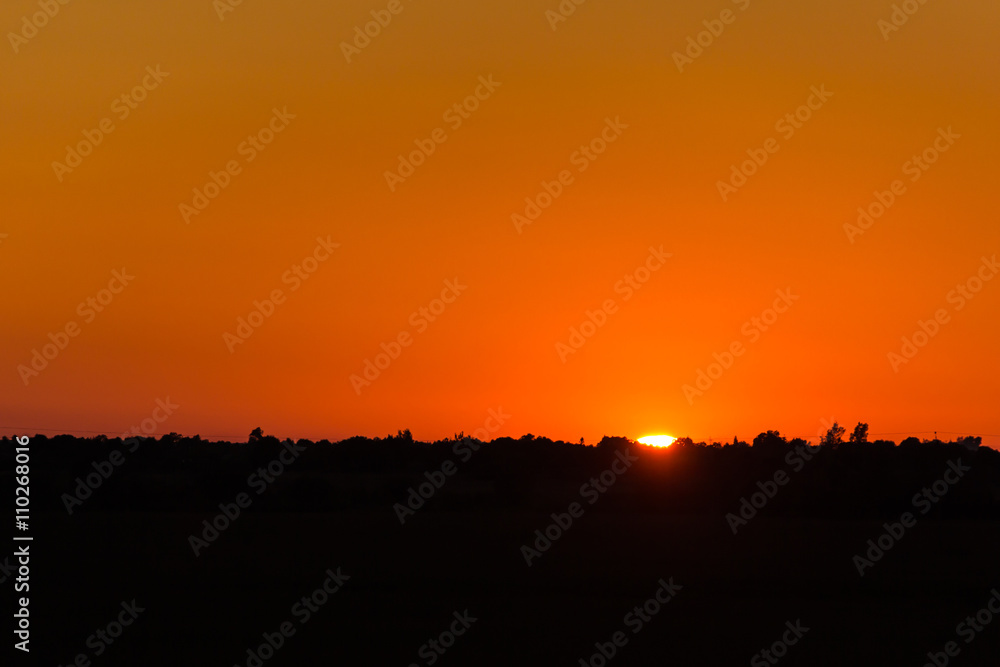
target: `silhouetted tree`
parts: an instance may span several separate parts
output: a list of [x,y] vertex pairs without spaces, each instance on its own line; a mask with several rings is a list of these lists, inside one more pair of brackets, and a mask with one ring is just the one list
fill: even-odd
[[753,448],[757,451],[780,453],[784,452],[787,448],[787,441],[778,431],[768,430],[755,437],[753,441]]
[[854,429],[849,439],[850,443],[868,443],[868,431],[869,427],[867,423],[863,423],[859,422]]
[[617,450],[623,450],[631,446],[631,442],[628,438],[620,436],[603,436],[603,437],[596,447]]
[[836,422],[834,423],[823,438],[820,444],[827,445],[834,445],[842,443],[842,438],[846,430],[845,428],[841,426]]
[[261,427],[258,427],[252,430],[248,438],[248,443],[253,443],[263,439],[264,436]]
[[977,450],[981,445],[982,438],[978,436],[968,436],[959,438],[957,442],[968,449],[973,450]]
[[181,440],[183,436],[175,432],[171,432],[167,434],[161,435],[159,442],[162,445],[173,445]]

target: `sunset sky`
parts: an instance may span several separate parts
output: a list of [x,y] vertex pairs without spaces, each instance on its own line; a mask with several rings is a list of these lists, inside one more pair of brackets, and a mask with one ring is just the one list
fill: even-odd
[[[35,28],[38,1],[11,0],[0,11],[6,44],[0,54],[3,214],[0,224],[3,331],[0,384],[2,433],[122,433],[152,416],[159,400],[178,405],[154,430],[243,439],[256,426],[281,437],[383,436],[408,427],[421,440],[498,425],[490,436],[533,434],[572,440],[657,433],[730,440],[775,428],[790,436],[815,436],[827,421],[869,422],[872,434],[1000,434],[1000,279],[1000,228],[996,200],[1000,142],[1000,4],[985,0],[925,3],[892,31],[893,2],[585,2],[562,22],[556,0],[474,3],[453,0],[277,1],[69,2]],[[277,291],[281,302],[240,340],[237,324]],[[603,322],[577,350],[571,333],[589,319]],[[734,187],[733,169],[755,156],[767,159]],[[879,210],[878,197],[891,204],[861,230],[858,208]],[[386,16],[377,35],[362,42],[354,29]],[[421,146],[434,146],[411,171],[399,162]],[[726,368],[709,366],[735,346],[743,352]]]

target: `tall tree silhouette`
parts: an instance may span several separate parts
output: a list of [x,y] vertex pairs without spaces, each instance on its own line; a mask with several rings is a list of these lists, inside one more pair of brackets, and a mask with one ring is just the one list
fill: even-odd
[[854,429],[849,439],[850,443],[868,443],[868,431],[869,427],[867,423],[863,423],[859,422]]
[[841,443],[844,434],[846,430],[844,427],[840,426],[838,422],[834,422],[833,424],[827,432],[822,441],[822,445],[835,445]]

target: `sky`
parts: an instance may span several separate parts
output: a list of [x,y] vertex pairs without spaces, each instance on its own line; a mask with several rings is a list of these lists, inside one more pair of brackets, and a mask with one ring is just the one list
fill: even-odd
[[790,436],[814,436],[832,423],[868,422],[872,434],[975,434],[1000,447],[996,334],[1000,320],[1000,229],[995,199],[1000,143],[1000,4],[988,2],[906,4],[910,14],[888,2],[584,2],[467,3],[455,0],[227,1],[52,3],[11,0],[0,11],[6,41],[0,60],[3,215],[1,221],[0,433],[173,432],[242,439],[256,426],[281,437],[383,436],[407,428],[420,440],[463,432],[516,437],[526,433],[570,440],[657,433],[730,441],[774,428]]

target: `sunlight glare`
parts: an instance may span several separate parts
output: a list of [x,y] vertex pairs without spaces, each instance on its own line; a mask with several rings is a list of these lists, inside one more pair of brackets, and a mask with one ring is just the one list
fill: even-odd
[[677,439],[668,435],[652,435],[639,438],[638,442],[651,446],[658,447],[668,447]]

